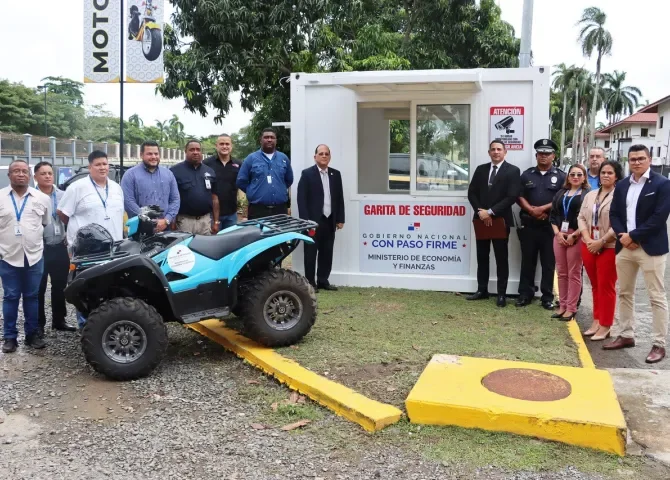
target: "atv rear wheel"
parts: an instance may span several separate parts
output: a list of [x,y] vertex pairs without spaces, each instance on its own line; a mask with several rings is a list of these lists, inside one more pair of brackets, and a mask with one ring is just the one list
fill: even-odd
[[163,358],[168,344],[167,330],[162,318],[154,308],[143,301],[135,298],[122,297],[108,300],[91,312],[82,331],[81,342],[86,361],[98,372],[112,379],[119,380],[131,380],[146,376],[151,373]]
[[245,295],[244,322],[245,333],[251,338],[266,346],[273,347],[288,346],[296,343],[304,337],[311,329],[316,319],[316,297],[313,289],[305,278],[295,272],[283,269],[273,269],[257,277],[250,283],[249,288]]

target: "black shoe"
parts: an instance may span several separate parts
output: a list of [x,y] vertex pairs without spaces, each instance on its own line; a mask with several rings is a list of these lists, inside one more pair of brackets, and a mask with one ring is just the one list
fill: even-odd
[[554,310],[554,305],[553,301],[545,301],[544,299],[541,303],[542,307],[547,310]]
[[18,344],[18,343],[16,339],[5,339],[3,344],[2,351],[4,353],[13,353],[17,350]]
[[61,323],[63,324],[56,324],[52,325],[52,329],[54,330],[68,332],[73,332],[77,331],[77,328],[66,323]]
[[44,328],[42,327],[38,327],[38,335],[42,338],[44,338],[45,334]]
[[488,292],[477,291],[475,293],[465,297],[468,301],[482,300],[490,298]]
[[43,338],[38,335],[40,334],[32,334],[34,335],[26,336],[25,343],[28,347],[29,346],[34,349],[42,349],[46,347],[46,344]]
[[553,319],[558,319],[562,318],[565,312],[559,312],[561,313],[556,313],[552,314],[550,318]]
[[497,307],[501,307],[502,308],[507,306],[506,297],[503,295],[498,295],[496,303]]
[[338,288],[330,284],[326,285],[320,284],[322,285],[318,285],[318,289],[322,290],[331,291],[337,291],[338,289]]
[[518,307],[524,307],[531,304],[531,300],[529,298],[523,297],[519,297],[515,303],[515,306]]

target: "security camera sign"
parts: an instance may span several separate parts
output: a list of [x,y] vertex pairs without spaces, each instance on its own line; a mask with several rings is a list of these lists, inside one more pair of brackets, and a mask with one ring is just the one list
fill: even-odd
[[495,106],[490,108],[490,141],[497,139],[501,139],[508,150],[524,150],[524,106]]

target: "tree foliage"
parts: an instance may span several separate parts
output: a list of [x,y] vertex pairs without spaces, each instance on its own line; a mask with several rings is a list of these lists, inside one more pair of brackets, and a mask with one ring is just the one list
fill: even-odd
[[[165,28],[165,56],[166,82],[157,88],[167,98],[183,97],[186,108],[204,116],[213,108],[218,123],[230,112],[230,94],[239,90],[243,109],[256,112],[249,133],[253,139],[273,121],[290,120],[288,79],[292,72],[330,72],[334,71],[498,67],[516,67],[519,44],[512,27],[500,19],[500,10],[493,0],[482,0],[478,9],[473,0],[294,0],[288,3],[269,0],[170,0],[175,7],[171,28]],[[278,145],[288,151],[288,133],[279,129]],[[192,39],[187,43],[180,42],[180,38]]]

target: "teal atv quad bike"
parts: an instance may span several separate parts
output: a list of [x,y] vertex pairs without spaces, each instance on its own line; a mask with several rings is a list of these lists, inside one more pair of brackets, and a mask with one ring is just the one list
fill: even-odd
[[112,379],[131,380],[150,374],[165,355],[168,342],[166,322],[188,324],[211,318],[223,319],[233,314],[241,318],[245,335],[268,347],[288,346],[300,341],[314,325],[317,312],[315,291],[306,279],[296,272],[280,268],[281,262],[302,242],[311,243],[317,223],[280,215],[244,222],[226,229],[212,237],[174,231],[154,233],[155,222],[161,212],[155,207],[145,207],[139,216],[128,219],[128,238],[115,242],[107,230],[95,223],[80,229],[72,247],[71,272],[65,296],[87,319],[80,337],[86,361],[97,371]]

